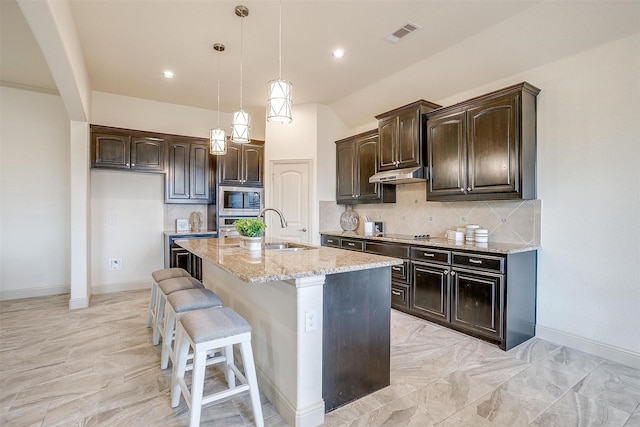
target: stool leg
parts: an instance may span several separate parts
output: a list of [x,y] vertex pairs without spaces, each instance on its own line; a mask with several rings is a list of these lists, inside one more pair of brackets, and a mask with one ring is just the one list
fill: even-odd
[[226,360],[225,363],[225,375],[228,383],[228,387],[231,389],[235,388],[236,385],[235,374],[232,368],[229,366],[234,365],[234,360],[233,345],[224,347],[224,355]]
[[255,423],[257,427],[263,427],[264,423],[258,386],[252,350],[250,341],[244,341],[240,343],[241,351],[245,373],[246,378],[248,383]]
[[173,368],[171,386],[171,407],[179,406],[180,398],[182,394],[180,382],[184,381],[184,377],[186,369],[189,347],[190,345],[185,336],[185,332],[181,325],[177,324],[175,354],[176,362]]
[[147,327],[151,327],[153,321],[155,317],[154,312],[156,304],[156,299],[157,285],[154,280],[152,282],[151,289],[151,293],[149,307],[147,322]]
[[204,381],[206,366],[207,351],[196,351],[194,348],[194,353],[191,390],[191,406],[190,427],[195,427],[199,426],[202,406],[202,400],[204,389]]
[[[168,366],[168,363],[173,339],[174,329],[175,331],[176,316],[174,312],[169,307],[169,305],[165,305],[165,315],[164,317],[162,349],[161,358],[161,369],[165,370]],[[175,354],[174,357],[175,360]]]
[[158,289],[157,295],[156,310],[157,315],[155,321],[153,335],[153,345],[158,345],[160,340],[160,329],[162,326],[164,317],[165,301],[165,297],[162,292]]

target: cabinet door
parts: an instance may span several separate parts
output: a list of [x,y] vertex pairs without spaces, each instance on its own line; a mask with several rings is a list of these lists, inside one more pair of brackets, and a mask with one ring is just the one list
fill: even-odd
[[453,269],[452,282],[453,294],[451,323],[476,332],[491,338],[502,338],[503,292],[503,275],[484,274],[467,270]]
[[242,148],[242,160],[241,164],[242,172],[242,184],[256,186],[263,186],[263,178],[264,146],[255,144],[244,144]]
[[381,184],[375,183],[369,183],[369,178],[375,174],[377,170],[377,146],[378,140],[377,136],[372,136],[355,141],[355,181],[354,183],[356,198],[358,202],[370,200],[380,200],[379,188]]
[[130,150],[131,140],[129,136],[96,133],[92,133],[92,167],[101,168],[126,169],[130,169]]
[[209,185],[210,181],[209,176],[209,150],[208,145],[202,144],[190,143],[189,168],[189,198],[194,201],[202,201],[205,205],[209,200]]
[[353,142],[345,142],[336,145],[336,203],[354,203],[355,187],[354,189],[355,175],[355,170],[354,166],[355,162],[355,146]]
[[519,146],[517,139],[519,134],[517,117],[520,94],[512,94],[495,99],[473,108],[469,108],[467,115],[468,125],[467,129],[468,163],[468,191],[474,193],[488,193],[519,192],[518,152]]
[[418,166],[422,164],[421,133],[421,114],[419,110],[414,111],[409,111],[398,116],[397,157],[397,168],[406,168]]
[[168,169],[166,176],[167,184],[166,193],[167,191],[167,200],[171,199],[176,200],[185,200],[190,198],[190,170],[189,163],[190,147],[188,142],[172,142],[169,144]]
[[220,184],[237,185],[241,184],[242,177],[241,174],[241,164],[242,160],[241,149],[241,144],[236,144],[228,142],[227,147],[227,154],[223,156],[219,156],[218,162],[219,170],[219,180]]
[[442,116],[430,116],[427,122],[427,153],[429,173],[429,179],[427,185],[427,200],[432,196],[460,195],[465,193],[466,150],[465,137],[465,112],[461,111]]
[[379,121],[378,132],[379,132],[378,151],[379,164],[378,165],[378,170],[382,171],[395,169],[396,167],[395,160],[396,162],[397,136],[397,117],[393,116]]
[[171,249],[170,268],[181,268],[185,270],[191,274],[192,264],[191,253],[185,249],[178,246],[172,246]]
[[449,268],[447,267],[425,264],[413,263],[412,269],[413,273],[413,290],[411,300],[411,311],[423,317],[441,322],[447,322],[449,319]]
[[146,137],[137,137],[133,136],[131,142],[131,168],[136,170],[145,171],[151,171],[164,172],[165,166],[164,158],[165,152],[165,139]]

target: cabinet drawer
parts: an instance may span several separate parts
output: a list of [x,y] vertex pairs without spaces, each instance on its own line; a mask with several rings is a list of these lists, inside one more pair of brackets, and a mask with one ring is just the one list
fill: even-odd
[[340,248],[341,246],[341,238],[332,236],[322,235],[321,238],[321,243],[324,247],[325,246]]
[[407,285],[392,282],[391,289],[391,302],[392,306],[404,308],[409,308],[409,286]]
[[393,244],[381,243],[377,242],[365,241],[365,251],[369,253],[398,258],[408,259],[410,255],[410,250],[409,246]]
[[449,264],[451,258],[451,254],[449,251],[445,251],[428,248],[412,247],[411,250],[411,259],[416,261],[431,262]]
[[401,282],[408,283],[409,275],[409,261],[405,260],[402,265],[392,265],[392,279]]
[[360,251],[363,251],[364,246],[364,242],[360,240],[346,239],[342,238],[341,241],[341,248]]
[[460,266],[482,269],[500,273],[504,273],[505,257],[499,257],[466,253],[453,252],[452,257],[453,257],[452,261],[453,265]]

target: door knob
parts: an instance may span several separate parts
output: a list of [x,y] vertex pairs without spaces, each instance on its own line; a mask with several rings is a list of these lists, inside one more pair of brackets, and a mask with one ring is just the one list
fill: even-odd
[[305,232],[308,230],[305,228],[301,228],[303,229],[299,229],[298,231]]

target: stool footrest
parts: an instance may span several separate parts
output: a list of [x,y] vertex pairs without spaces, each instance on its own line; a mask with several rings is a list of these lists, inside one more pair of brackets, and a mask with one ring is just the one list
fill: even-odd
[[206,396],[202,397],[202,405],[203,405],[240,393],[250,390],[248,385],[242,385],[234,388],[225,390]]

